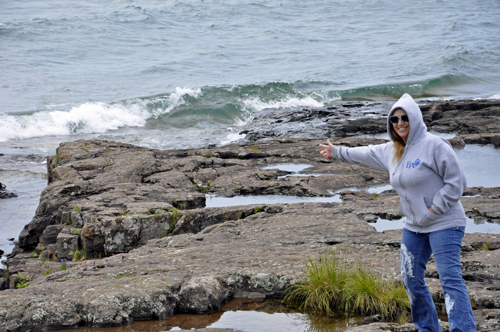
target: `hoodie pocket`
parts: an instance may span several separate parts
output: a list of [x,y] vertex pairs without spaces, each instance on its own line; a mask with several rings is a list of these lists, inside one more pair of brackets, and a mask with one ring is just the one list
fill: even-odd
[[429,207],[424,198],[422,198],[422,202],[419,213],[418,224],[421,227],[425,227],[427,226],[440,217],[440,215],[432,213],[429,209],[430,205]]

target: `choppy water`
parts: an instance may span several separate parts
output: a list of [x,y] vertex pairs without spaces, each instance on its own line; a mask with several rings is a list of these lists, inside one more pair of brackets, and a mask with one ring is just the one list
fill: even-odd
[[[202,138],[204,131],[225,130],[247,120],[251,113],[269,106],[317,106],[348,99],[393,99],[408,91],[416,97],[500,97],[500,43],[498,38],[500,10],[499,0],[469,1],[390,1],[376,0],[342,1],[319,0],[245,1],[238,0],[138,1],[131,0],[103,1],[86,0],[65,7],[58,1],[15,1],[1,0],[0,5],[1,80],[0,93],[0,142],[44,136],[81,135],[92,133],[106,133],[119,138],[140,135],[138,142],[163,146],[172,138],[193,136]],[[135,128],[117,132],[117,128]]]
[[20,230],[34,215],[40,193],[46,185],[45,156],[53,155],[60,142],[88,138],[115,140],[156,148],[198,147],[209,144],[225,144],[244,138],[238,131],[257,112],[267,107],[313,107],[333,104],[347,100],[394,100],[407,91],[417,98],[452,98],[473,97],[500,98],[500,41],[500,4],[498,0],[471,1],[459,0],[394,1],[374,0],[345,1],[317,0],[248,1],[238,0],[186,0],[152,1],[119,0],[109,1],[85,0],[66,5],[54,0],[38,1],[30,0],[18,1],[0,0],[0,181],[20,197],[0,201],[0,247],[8,252],[11,245],[4,239],[18,236]]

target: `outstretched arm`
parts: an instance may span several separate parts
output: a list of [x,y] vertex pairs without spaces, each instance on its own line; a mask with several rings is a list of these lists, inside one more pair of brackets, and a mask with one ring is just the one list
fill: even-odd
[[352,148],[336,146],[331,143],[328,138],[327,144],[318,144],[323,150],[319,152],[326,158],[330,159],[337,158],[350,163],[357,163],[384,171],[388,171],[388,163],[391,159],[392,143],[388,143],[382,144],[357,147]]

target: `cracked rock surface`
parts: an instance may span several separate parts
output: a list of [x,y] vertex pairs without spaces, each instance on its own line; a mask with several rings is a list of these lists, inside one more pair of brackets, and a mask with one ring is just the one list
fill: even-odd
[[[379,218],[400,220],[399,198],[393,189],[375,195],[351,189],[372,187],[389,183],[387,174],[358,165],[322,159],[318,146],[325,138],[265,138],[258,141],[243,142],[222,147],[160,151],[115,142],[88,140],[60,144],[56,155],[48,159],[49,184],[43,192],[35,217],[21,233],[18,246],[8,260],[0,295],[0,331],[48,330],[86,325],[92,327],[119,326],[137,320],[164,319],[178,312],[211,312],[232,298],[256,294],[270,298],[279,298],[288,286],[300,281],[307,259],[317,259],[321,253],[335,249],[340,258],[349,262],[362,261],[387,279],[399,280],[399,253],[401,230],[377,232],[371,224]],[[462,251],[463,275],[474,305],[479,329],[487,331],[500,324],[500,234],[465,234]],[[469,217],[496,223],[500,218],[500,188],[468,187],[461,201]],[[273,195],[315,197],[331,197],[337,193],[343,202],[315,203],[246,204],[244,195]],[[492,114],[480,134],[470,130],[450,140],[458,147],[477,141],[497,145],[497,132]],[[455,114],[453,121],[444,122],[453,108],[445,103],[423,107],[424,116],[433,127],[464,125]],[[430,261],[426,280],[439,308],[443,297],[435,265]],[[206,193],[220,196],[241,198],[241,206],[206,208]],[[383,139],[344,136],[335,138],[335,144],[354,146],[382,143]],[[350,331],[381,331],[383,324],[395,331],[413,331],[411,325],[398,327],[385,322],[354,328]],[[278,164],[310,164],[303,174],[293,174],[279,169]],[[463,115],[472,117],[473,112],[495,114],[491,107],[469,106]],[[82,261],[70,261],[77,251],[87,258]],[[22,281],[20,277],[25,276],[28,288],[15,289]]]

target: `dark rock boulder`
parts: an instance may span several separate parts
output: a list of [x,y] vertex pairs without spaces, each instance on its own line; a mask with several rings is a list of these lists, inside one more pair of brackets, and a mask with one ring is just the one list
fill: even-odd
[[6,187],[7,186],[0,182],[0,199],[12,198],[13,197],[18,197],[18,195],[12,192],[7,191]]
[[42,240],[44,245],[55,244],[58,236],[60,232],[64,229],[64,225],[50,225],[45,228],[45,229],[42,234]]
[[69,260],[73,259],[71,253],[75,253],[79,247],[79,237],[76,235],[70,234],[63,231],[58,234],[56,241],[55,253],[58,260],[64,259]]

